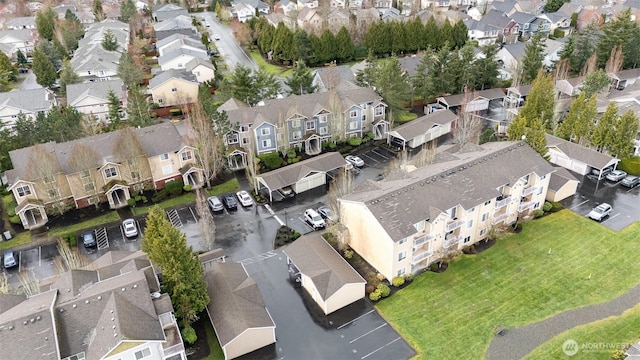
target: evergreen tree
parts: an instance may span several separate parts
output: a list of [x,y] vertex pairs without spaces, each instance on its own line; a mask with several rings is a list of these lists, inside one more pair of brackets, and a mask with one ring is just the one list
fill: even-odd
[[44,40],[37,43],[36,50],[37,50],[45,55],[51,62],[53,64],[56,71],[62,68],[63,54],[60,53],[61,49],[52,42]]
[[273,52],[273,59],[282,63],[287,63],[291,61],[295,56],[294,50],[292,46],[293,44],[293,34],[289,28],[281,21],[275,31],[271,48]]
[[599,38],[598,46],[596,52],[598,56],[598,68],[604,68],[606,63],[609,59],[612,49],[617,46],[621,47],[624,58],[623,64],[623,68],[635,68],[640,60],[640,29],[637,23],[632,20],[631,11],[629,7],[617,15],[615,19],[603,25],[602,30],[602,34]]
[[61,40],[67,52],[75,51],[78,46],[78,40],[84,36],[84,27],[74,13],[67,9],[65,13],[65,19],[61,23],[60,30]]
[[432,15],[427,21],[424,27],[424,39],[425,43],[423,44],[423,48],[428,48],[439,49],[444,42],[441,37],[440,30],[434,17]]
[[336,56],[339,62],[346,62],[352,60],[354,56],[355,48],[348,31],[344,26],[339,31],[336,37],[337,48],[336,51]]
[[55,27],[55,21],[57,17],[56,13],[50,7],[44,9],[37,12],[35,21],[37,31],[40,37],[48,41],[52,41],[54,37]]
[[309,35],[309,40],[311,48],[311,51],[313,55],[310,59],[310,64],[315,65],[322,65],[328,62],[329,58],[327,54],[323,52],[323,46],[322,42],[320,38],[314,34]]
[[69,53],[66,49],[57,38],[54,38],[53,43],[52,41],[53,46],[56,51],[56,53],[60,54],[60,59],[61,61],[59,65],[61,67],[57,67],[58,70],[61,69],[62,63],[63,60],[67,60],[70,59]]
[[497,82],[499,63],[495,60],[498,50],[497,46],[491,44],[483,46],[482,50],[484,56],[474,61],[472,68],[473,78],[475,79],[474,90],[481,90],[493,88]]
[[128,23],[130,19],[131,19],[135,16],[136,12],[136,7],[133,1],[131,0],[125,0],[121,3],[120,12],[120,20],[123,22]]
[[253,74],[252,79],[252,88],[255,89],[254,102],[255,103],[263,100],[275,98],[281,91],[281,83],[274,75],[269,73],[262,65],[258,70],[258,71]]
[[585,75],[584,81],[580,89],[581,93],[584,93],[587,98],[600,93],[604,91],[608,91],[611,83],[611,78],[601,69],[596,70],[598,71],[591,72]]
[[519,114],[510,124],[507,130],[509,141],[521,141],[524,136],[524,141],[537,151],[540,155],[545,156],[547,152],[546,147],[546,138],[543,124],[540,118],[535,117],[531,119],[521,114]]
[[438,94],[437,75],[435,60],[435,55],[431,49],[427,49],[417,66],[416,71],[411,80],[412,87],[416,95],[422,99],[425,104],[430,101]]
[[253,82],[250,69],[244,66],[238,65],[227,81],[229,82],[229,90],[231,97],[253,106],[256,102],[256,92],[253,86]]
[[4,52],[0,51],[0,76],[4,77],[10,81],[15,81],[17,78],[17,70],[12,64],[9,58]]
[[437,95],[449,94],[454,93],[458,93],[459,90],[456,83],[456,78],[461,69],[456,67],[455,64],[457,53],[450,50],[449,42],[445,42],[438,52],[436,52],[434,62],[434,70],[430,75],[438,77],[431,82],[436,85],[436,89]]
[[462,20],[458,20],[455,24],[453,28],[452,35],[452,39],[453,43],[456,48],[462,48],[467,43],[468,37],[468,29]]
[[67,85],[72,84],[76,84],[81,82],[80,78],[68,61],[66,61],[63,65],[62,69],[60,73],[60,88],[61,94],[66,95],[66,91]]
[[453,36],[453,28],[448,18],[446,18],[443,25],[440,29],[440,37],[442,42],[442,46],[447,45],[448,50],[455,48],[455,42]]
[[205,308],[209,301],[205,283],[203,279],[203,269],[197,256],[193,252],[192,248],[186,244],[186,236],[170,224],[163,210],[156,206],[151,209],[147,218],[147,225],[143,239],[142,248],[148,255],[150,260],[162,270],[162,286],[169,294],[177,316],[181,321],[182,327],[189,327],[191,323],[197,319],[197,314]]
[[298,95],[307,94],[315,92],[316,87],[313,83],[314,78],[311,70],[302,61],[298,61],[296,68],[292,72],[292,73],[286,80],[286,85],[291,89],[291,93]]
[[110,124],[112,129],[119,129],[122,125],[122,120],[121,111],[122,111],[120,99],[116,95],[113,90],[109,90],[107,97],[108,103],[109,115]]
[[124,83],[128,87],[139,85],[142,81],[144,77],[144,72],[133,60],[129,52],[123,52],[120,57],[117,69],[118,76]]
[[594,120],[597,113],[596,99],[594,95],[587,99],[585,92],[581,92],[577,99],[575,99],[572,103],[568,114],[558,126],[556,130],[556,135],[562,138],[584,145],[588,142],[589,137],[593,131],[594,127]]
[[100,22],[104,20],[105,18],[105,14],[102,7],[102,1],[100,0],[94,0],[93,3],[92,11],[96,22]]
[[555,128],[554,118],[555,100],[555,87],[553,81],[552,76],[540,70],[535,80],[533,81],[531,89],[526,101],[519,114],[532,121],[535,119],[539,119],[547,130],[552,133]]
[[295,53],[295,57],[296,61],[301,61],[305,63],[309,62],[313,56],[313,51],[310,39],[306,31],[300,29],[295,32],[293,39],[293,49]]
[[23,52],[19,49],[18,48],[16,55],[16,57],[18,65],[22,65],[27,64],[27,59]]
[[526,45],[524,57],[522,61],[523,66],[522,69],[522,84],[530,84],[535,79],[539,72],[543,67],[544,51],[546,46],[545,44],[545,40],[541,34],[537,33],[531,37],[530,42]]
[[456,86],[456,93],[463,93],[465,88],[472,90],[475,86],[473,68],[475,60],[475,55],[474,46],[470,44],[466,44],[458,51],[453,62],[452,68],[459,70],[454,73],[457,75],[455,80]]
[[337,53],[337,48],[336,39],[329,29],[323,31],[320,37],[321,47],[322,45],[322,51],[325,55],[328,61],[332,61],[336,59]]
[[598,43],[597,28],[592,24],[585,29],[579,32],[575,31],[570,35],[564,47],[560,53],[560,59],[569,59],[570,70],[574,73],[580,73],[589,59],[595,52],[596,47]]
[[128,121],[132,127],[144,127],[154,124],[149,114],[149,105],[142,90],[138,84],[132,84],[129,88],[127,102],[127,107]]
[[393,56],[381,63],[379,70],[375,75],[374,82],[375,87],[378,94],[383,97],[383,101],[393,110],[399,110],[403,108],[405,103],[409,103],[411,100],[411,95],[408,78],[405,71],[401,67],[397,57]]
[[406,48],[408,52],[414,53],[417,51],[424,49],[424,27],[420,18],[416,16],[413,20],[409,21],[406,25]]
[[615,128],[618,118],[618,107],[615,101],[610,101],[605,111],[598,121],[590,139],[592,144],[601,152],[608,148],[614,142],[615,132]]
[[571,0],[550,0],[548,1],[547,1],[544,7],[545,12],[550,13],[556,12],[557,11],[561,8],[563,4],[568,2]]
[[356,75],[356,84],[361,87],[371,87],[375,86],[376,77],[380,70],[380,67],[376,61],[371,50],[367,59],[365,68],[359,71]]
[[272,44],[274,41],[275,28],[270,25],[264,28],[260,34],[257,42],[258,46],[263,53],[267,53],[272,51]]
[[50,59],[41,51],[37,49],[33,52],[33,61],[32,68],[34,73],[36,77],[36,82],[44,87],[51,87],[55,83],[57,74],[56,69],[54,65]]
[[633,110],[630,109],[617,119],[615,126],[615,136],[612,137],[612,142],[608,145],[608,150],[610,153],[618,158],[623,159],[632,157],[634,153],[634,139],[638,133],[639,125],[638,118]]
[[389,22],[388,27],[390,28],[391,36],[391,53],[397,55],[403,54],[407,47],[406,42],[406,35],[405,31],[404,22],[394,22]]
[[106,30],[104,34],[104,37],[102,41],[102,46],[104,50],[111,51],[116,51],[118,48],[118,44],[117,40],[115,36],[111,30]]

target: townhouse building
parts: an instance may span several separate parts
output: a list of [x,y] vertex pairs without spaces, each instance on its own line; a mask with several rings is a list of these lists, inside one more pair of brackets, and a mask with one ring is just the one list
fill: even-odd
[[97,122],[109,123],[109,95],[111,91],[120,100],[121,111],[120,115],[123,119],[127,117],[126,111],[127,103],[127,92],[123,81],[119,79],[111,80],[94,83],[91,82],[87,83],[71,84],[67,85],[67,104],[72,106],[80,112],[92,118]]
[[50,90],[45,88],[39,88],[37,89],[22,90],[7,92],[0,92],[0,128],[4,128],[13,129],[17,120],[21,113],[24,114],[27,119],[34,120],[39,113],[45,114],[54,107],[59,105],[54,93]]
[[[79,46],[70,62],[71,65],[83,82],[107,81],[118,78],[117,68],[122,52],[126,51],[129,41],[129,28],[128,24],[118,21],[108,19],[101,22],[92,24],[86,31],[84,38],[79,41]],[[108,51],[103,48],[102,43],[107,32],[111,33],[114,37],[118,45],[117,51]]]
[[202,186],[204,178],[203,170],[195,164],[196,148],[186,144],[173,123],[163,123],[144,128],[129,128],[63,143],[51,142],[11,151],[9,155],[14,168],[6,173],[9,184],[8,190],[12,192],[17,204],[15,210],[25,229],[39,228],[47,223],[49,214],[61,212],[68,208],[81,208],[106,202],[113,209],[128,206],[127,202],[135,193],[145,190],[162,189],[168,181],[180,180],[193,187]]
[[388,279],[420,271],[452,253],[486,239],[494,227],[512,224],[520,217],[526,216],[543,206],[553,167],[533,149],[523,142],[493,142],[481,146],[470,144],[465,146],[456,153],[439,153],[432,164],[410,172],[398,171],[377,182],[370,180],[358,187],[354,192],[339,199],[339,213],[341,222],[350,230],[349,246]]
[[237,127],[226,135],[225,141],[228,152],[228,166],[233,170],[245,168],[248,149],[252,149],[254,154],[259,155],[278,151],[285,152],[292,148],[303,149],[307,155],[316,155],[320,153],[324,142],[344,141],[351,137],[363,137],[372,131],[375,139],[385,139],[389,126],[385,116],[387,106],[372,88],[354,88],[303,95],[293,95],[282,99],[266,100],[262,106],[249,107],[234,99],[230,100],[221,106],[220,110],[226,110],[230,122]]

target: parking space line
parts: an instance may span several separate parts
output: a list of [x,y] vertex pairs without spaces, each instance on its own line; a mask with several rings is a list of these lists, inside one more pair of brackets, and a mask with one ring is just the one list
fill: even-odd
[[41,265],[41,246],[39,246],[38,249],[39,265],[40,267]]
[[621,214],[622,213],[618,213],[614,215],[601,222],[602,223],[604,223],[612,219],[613,219]]
[[338,327],[337,326],[337,330],[339,330],[348,325],[358,320],[363,317],[372,313],[376,310],[373,309],[368,312],[346,323]]
[[376,149],[373,149],[372,152],[382,157],[386,160],[390,159],[389,158],[382,154],[376,151]]
[[570,210],[573,210],[578,207],[584,204],[589,202],[591,200],[586,200],[570,208]]
[[360,155],[368,158],[376,162],[376,163],[380,163],[381,162],[372,157],[368,155],[363,153],[363,154]]
[[198,220],[194,212],[192,207],[188,207],[196,223],[198,223]]
[[375,353],[392,344],[401,339],[401,337],[399,337],[382,346],[366,355],[362,357],[361,356],[361,360],[362,360]]
[[315,231],[315,228],[309,224],[306,220],[300,217],[297,218],[309,228],[313,231]]
[[351,344],[358,340],[362,338],[387,325],[386,321],[385,323],[377,327],[355,338],[348,342]]

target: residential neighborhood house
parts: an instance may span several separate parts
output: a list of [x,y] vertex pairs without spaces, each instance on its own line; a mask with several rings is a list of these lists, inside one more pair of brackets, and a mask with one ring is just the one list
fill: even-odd
[[[121,108],[125,109],[127,105],[127,93],[123,80],[117,79],[93,83],[91,82],[87,83],[71,84],[67,85],[67,104],[74,107],[80,112],[93,118],[96,122],[109,123],[109,93],[113,92],[115,96],[119,99]],[[121,111],[121,117],[126,119],[126,111]]]
[[57,99],[51,90],[44,88],[38,88],[37,89],[10,91],[12,92],[0,92],[0,128],[10,129],[14,129],[15,123],[20,113],[24,114],[27,119],[35,120],[36,116],[40,113],[44,114],[58,105]]

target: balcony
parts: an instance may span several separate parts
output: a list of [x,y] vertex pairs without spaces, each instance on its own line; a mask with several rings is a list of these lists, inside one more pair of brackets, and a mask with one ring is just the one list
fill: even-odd
[[506,213],[499,215],[494,217],[493,220],[492,224],[497,224],[507,219],[509,215]]
[[426,259],[433,254],[433,250],[420,250],[413,253],[411,264],[414,265]]
[[497,200],[495,205],[495,209],[499,209],[504,207],[508,205],[512,202],[512,198],[511,196],[507,196],[501,200]]
[[457,244],[462,238],[462,236],[457,236],[447,239],[445,237],[444,246],[445,248],[449,248]]
[[531,186],[526,188],[525,188],[522,193],[522,197],[527,196],[533,193],[539,188]]
[[413,240],[413,246],[414,250],[434,238],[434,236],[428,234],[417,238]]
[[446,225],[446,231],[449,232],[454,230],[460,227],[464,224],[464,221],[462,220],[450,220],[452,221],[448,221]]
[[521,212],[522,212],[530,208],[534,205],[534,202],[532,201],[527,201],[529,202],[524,202],[519,205],[518,211]]

